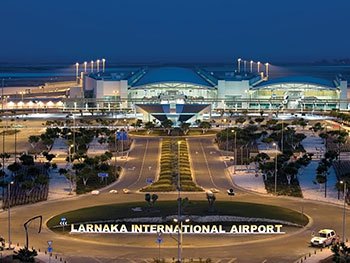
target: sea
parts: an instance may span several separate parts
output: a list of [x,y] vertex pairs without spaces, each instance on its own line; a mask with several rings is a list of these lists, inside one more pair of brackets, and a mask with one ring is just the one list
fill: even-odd
[[[4,87],[30,87],[43,85],[48,82],[67,81],[75,81],[76,69],[75,64],[0,64],[0,80],[3,80]],[[276,64],[269,64],[269,79],[291,76],[308,76],[330,80],[334,80],[338,76],[347,80],[350,84],[350,65],[346,64],[337,65],[335,64]],[[126,65],[106,64],[106,72],[123,74],[126,76],[133,72],[137,72],[140,68],[147,67],[174,66],[192,68],[192,69],[199,68],[203,69],[207,71],[218,78],[225,78],[237,70],[237,64],[188,64],[164,65],[160,64],[154,65]],[[249,63],[247,63],[246,70],[249,74],[250,70]],[[257,71],[256,65],[253,65],[253,73]],[[87,72],[91,72],[90,65],[88,65]],[[84,70],[81,63],[79,72]],[[262,64],[259,70],[265,70]],[[242,62],[241,71],[245,69]],[[2,81],[0,81],[1,86]]]

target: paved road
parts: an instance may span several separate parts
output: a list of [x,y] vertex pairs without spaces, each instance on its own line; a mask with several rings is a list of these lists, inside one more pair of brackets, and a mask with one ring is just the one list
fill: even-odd
[[[252,236],[242,237],[195,236],[189,235],[184,235],[184,245],[183,256],[188,258],[209,257],[218,262],[229,262],[237,257],[237,262],[261,262],[267,258],[269,262],[292,262],[301,256],[313,250],[307,246],[312,232],[322,228],[333,228],[340,234],[342,230],[342,207],[333,206],[326,204],[291,198],[279,198],[247,192],[237,189],[237,194],[232,201],[254,202],[281,206],[301,211],[313,218],[311,225],[297,234],[274,237],[256,237]],[[113,195],[105,192],[98,196],[87,195],[67,200],[60,200],[12,208],[12,240],[23,244],[24,238],[23,223],[29,218],[36,215],[42,215],[45,221],[59,213],[89,206],[120,202],[139,201],[144,201],[144,195],[133,192],[143,186],[147,177],[155,177],[158,160],[159,142],[158,138],[136,138],[134,146],[125,165],[125,172],[120,181],[113,187],[120,189],[127,187],[134,191],[130,194],[121,194]],[[158,251],[154,235],[113,236],[104,238],[97,236],[91,240],[81,240],[79,236],[65,236],[57,235],[44,228],[41,234],[36,234],[33,227],[30,232],[31,246],[43,249],[47,247],[46,240],[53,240],[54,251],[65,254],[70,262],[151,262],[150,259],[157,257]],[[215,187],[221,190],[227,189],[232,184],[225,172],[225,167],[220,154],[212,143],[212,138],[188,139],[192,162],[197,182],[205,188]],[[165,237],[161,252],[162,257],[171,258],[177,255],[176,242],[169,237]],[[0,230],[7,237],[7,213],[2,212],[0,216]],[[184,193],[192,200],[205,200],[205,193]],[[159,200],[176,200],[177,194],[165,194],[159,193]],[[231,200],[222,190],[217,196],[217,200]],[[350,234],[349,228],[346,235]]]
[[122,165],[124,168],[121,178],[115,186],[109,187],[108,190],[112,188],[120,190],[126,188],[133,191],[136,191],[143,187],[147,185],[146,180],[148,178],[155,180],[158,173],[159,166],[160,148],[161,141],[156,138],[148,138],[136,137],[133,142],[132,149],[127,158],[124,156],[123,160],[120,155],[118,159],[119,164],[117,165]]

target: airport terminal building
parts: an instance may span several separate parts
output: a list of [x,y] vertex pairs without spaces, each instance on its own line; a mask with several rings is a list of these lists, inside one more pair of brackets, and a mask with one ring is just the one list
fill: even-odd
[[137,70],[133,69],[122,69],[113,73],[109,72],[92,72],[88,74],[82,74],[82,85],[85,96],[96,100],[96,108],[106,108],[110,110],[117,110],[130,109],[143,114],[145,120],[157,119],[161,121],[168,118],[174,121],[192,121],[204,115],[219,111],[239,111],[243,109],[260,111],[265,110],[277,111],[292,110],[302,112],[306,110],[314,110],[349,109],[347,81],[338,76],[332,81],[315,77],[303,76],[292,76],[269,79],[268,72],[239,71],[235,70],[227,71],[209,71],[198,67],[194,68],[186,67],[142,67]]

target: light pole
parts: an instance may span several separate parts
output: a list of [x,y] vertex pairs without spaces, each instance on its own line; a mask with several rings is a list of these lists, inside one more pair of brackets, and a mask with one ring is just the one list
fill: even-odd
[[11,214],[10,210],[11,204],[11,185],[12,185],[15,183],[12,181],[8,183],[8,187],[7,191],[8,197],[8,249],[11,249]]
[[76,80],[78,83],[79,71],[79,63],[77,62],[75,63],[76,71]]
[[99,71],[99,65],[100,61],[99,58],[96,62],[97,70],[98,73]]
[[276,196],[277,194],[277,170],[278,172],[277,167],[277,147],[278,147],[277,143],[273,143],[273,146],[275,146],[275,173],[274,192]]
[[105,63],[106,61],[103,57],[102,62],[102,67],[104,73],[105,71]]
[[236,174],[237,158],[237,148],[236,150],[237,146],[237,130],[232,130],[232,133],[233,131],[235,136],[234,137],[234,170],[233,174]]
[[85,60],[84,65],[84,73],[88,72],[87,71],[87,62]]
[[238,73],[240,73],[240,70],[241,58],[238,58],[237,62],[238,64]]
[[257,72],[260,73],[260,66],[261,62],[259,60],[257,63]]
[[[226,125],[226,160],[228,157],[228,133],[229,129],[228,131],[228,125]],[[225,120],[225,124],[227,120],[225,118],[224,122]]]
[[94,61],[92,59],[90,63],[91,67],[91,72],[94,72],[93,65],[94,67]]
[[178,236],[176,242],[177,240],[178,246],[178,258],[177,263],[181,263],[182,261],[182,252],[183,236],[183,232],[182,230],[183,226],[183,222],[189,223],[188,222],[191,220],[187,218],[188,219],[175,218],[174,221],[178,226]]
[[265,72],[266,70],[265,75],[266,73],[266,78],[270,77],[269,76],[269,63],[265,63]]
[[179,139],[178,144],[178,178],[177,182],[178,198],[178,221],[178,240],[177,238],[178,244],[178,262],[180,263],[182,260],[182,237],[182,229],[180,229],[182,225],[180,221],[181,221],[181,186],[180,161],[180,150],[181,142]]
[[283,155],[284,149],[284,122],[282,118],[282,122],[281,137],[281,151]]
[[68,154],[69,168],[70,172],[69,170],[70,178],[70,190],[69,195],[71,195],[73,190],[72,173],[71,175],[72,161],[72,155],[71,157],[72,153],[71,150],[74,146],[74,144],[70,144],[72,145],[69,145]]
[[342,242],[345,242],[345,233],[346,217],[346,202],[347,186],[347,182],[345,181],[340,181],[341,185],[342,183],[344,187],[343,192],[343,199],[344,197],[343,204],[343,214],[342,231]]
[[252,73],[253,69],[253,61],[251,59],[250,64],[250,73]]
[[115,147],[114,151],[115,151],[114,159],[115,165],[115,169],[117,169],[117,152],[118,154],[117,147],[117,135],[119,130],[117,129],[116,128],[115,134],[114,149]]

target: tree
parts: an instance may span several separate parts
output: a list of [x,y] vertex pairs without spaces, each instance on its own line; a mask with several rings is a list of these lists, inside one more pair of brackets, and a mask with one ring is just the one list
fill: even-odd
[[212,212],[213,212],[214,208],[214,205],[216,198],[215,194],[210,192],[207,192],[206,195],[209,205],[209,211]]
[[148,204],[150,207],[151,203],[151,194],[147,193],[145,195],[145,200]]
[[135,129],[137,133],[138,129],[139,128],[142,126],[142,120],[141,119],[137,119],[137,121],[136,122],[131,124],[131,127],[132,125]]
[[202,129],[202,133],[204,134],[213,126],[208,122],[203,121],[199,123],[198,127]]
[[20,170],[21,169],[21,165],[19,163],[15,162],[7,166],[8,170],[9,170],[14,174]]
[[145,126],[145,129],[147,129],[147,133],[150,134],[153,130],[155,128],[155,124],[152,122],[146,122],[144,126]]
[[43,153],[43,154],[48,162],[51,163],[51,161],[57,156],[54,154],[50,154],[46,152]]
[[151,203],[153,207],[155,203],[158,199],[158,195],[156,194],[152,194],[151,199]]
[[35,262],[35,258],[38,254],[36,250],[35,249],[31,250],[30,250],[27,248],[22,248],[18,251],[14,251],[14,255],[13,257],[14,259],[18,259],[22,262]]
[[161,122],[162,127],[166,130],[168,135],[170,135],[171,129],[171,128],[173,125],[173,121],[169,119],[167,119]]
[[185,122],[182,122],[181,125],[181,130],[183,131],[184,135],[188,135],[186,134],[188,133],[190,129],[188,128],[190,128],[190,124]]
[[35,148],[37,144],[40,140],[40,137],[39,136],[31,135],[33,136],[29,136],[28,141],[33,149],[35,149]]
[[22,163],[22,164],[27,166],[34,165],[34,160],[33,156],[25,154],[24,154],[20,156],[19,159]]
[[236,123],[243,124],[246,120],[246,118],[242,116],[240,117],[238,117],[235,121]]
[[338,263],[349,263],[350,261],[350,247],[348,246],[343,242],[339,243],[341,244],[337,243],[333,244],[332,248],[331,249],[333,253],[333,262]]

